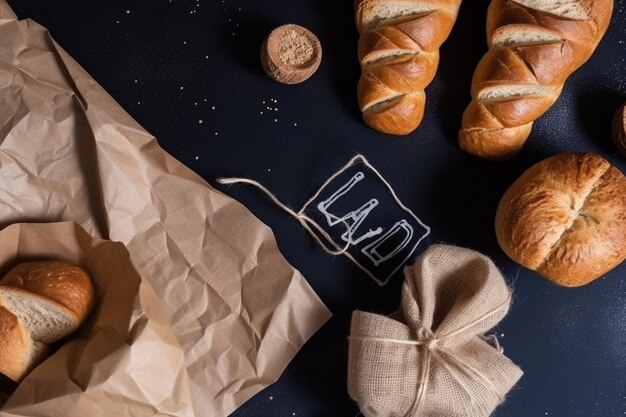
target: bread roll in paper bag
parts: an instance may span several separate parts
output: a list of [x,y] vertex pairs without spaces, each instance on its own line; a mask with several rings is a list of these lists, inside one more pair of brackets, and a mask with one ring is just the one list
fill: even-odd
[[[58,400],[82,390],[86,399],[96,385],[105,394],[94,401],[80,401],[80,407],[64,408],[63,416],[110,415],[225,416],[262,389],[276,380],[304,342],[329,318],[329,312],[297,270],[290,266],[279,252],[271,230],[237,202],[210,187],[204,180],[162,150],[155,139],[131,118],[52,38],[46,29],[31,20],[19,21],[5,1],[0,0],[0,205],[0,228],[19,222],[76,221],[91,235],[124,243],[137,270],[151,285],[165,317],[162,332],[173,331],[169,345],[138,346],[95,362],[91,374],[67,375],[66,384],[53,384],[35,372],[28,380],[40,387],[47,386],[49,391],[31,390],[32,397],[10,398],[3,410],[5,415],[44,416],[60,415],[55,408]],[[163,388],[154,372],[169,374],[175,370],[162,368],[155,351],[181,346],[182,354],[168,400],[162,396]],[[134,369],[135,362],[142,369],[123,383],[107,380],[104,376],[117,369]],[[57,369],[64,375],[89,358],[77,356],[71,369]],[[128,389],[136,390],[141,385],[143,400],[129,397]],[[146,361],[154,361],[150,370],[142,367]],[[21,386],[15,395],[25,391]]]
[[51,355],[27,375],[2,409],[2,416],[69,415],[94,415],[94,404],[103,404],[103,409],[115,415],[152,415],[150,403],[158,403],[164,415],[191,416],[192,409],[184,411],[186,404],[191,404],[189,385],[178,381],[187,380],[183,352],[164,315],[159,300],[148,282],[140,276],[123,244],[89,236],[81,227],[72,222],[55,223],[30,223],[14,224],[0,231],[0,247],[5,249],[0,254],[0,276],[4,276],[15,265],[22,262],[45,260],[61,260],[79,265],[88,271],[95,290],[95,304],[86,321],[78,330],[56,345]]

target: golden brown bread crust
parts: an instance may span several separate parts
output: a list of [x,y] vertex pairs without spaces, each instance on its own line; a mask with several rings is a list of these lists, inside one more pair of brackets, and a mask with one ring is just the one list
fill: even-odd
[[[488,9],[487,31],[489,50],[478,64],[472,82],[472,99],[463,116],[462,125],[458,138],[461,148],[470,153],[486,159],[508,159],[519,151],[529,136],[533,121],[543,115],[559,96],[566,79],[589,59],[606,31],[613,10],[613,0],[580,0],[574,3],[583,17],[572,18],[564,8],[559,15],[537,9],[539,0],[493,0]],[[499,91],[497,98],[487,92],[495,90]],[[485,137],[485,143],[481,143],[481,137]],[[502,133],[502,139],[496,139]],[[492,148],[491,143],[498,145]]]
[[32,342],[26,329],[20,324],[16,316],[4,307],[0,306],[0,372],[14,381],[18,381],[28,366],[27,362],[29,358],[30,345]]
[[78,322],[82,321],[92,307],[94,300],[94,292],[90,277],[84,269],[77,265],[61,261],[39,261],[35,262],[27,262],[19,264],[9,271],[4,278],[0,281],[0,285],[15,288],[45,298],[62,306],[70,312]]
[[556,284],[571,287],[584,285],[598,278],[626,259],[626,177],[601,156],[589,153],[564,153],[538,163],[525,172],[504,194],[497,209],[495,224],[497,238],[501,247],[510,258],[524,266],[535,271]]
[[[456,19],[461,0],[355,0],[356,24],[360,34],[358,46],[358,55],[362,70],[362,74],[357,87],[358,102],[366,124],[380,132],[397,135],[405,135],[411,133],[422,121],[425,103],[425,95],[424,90],[434,77],[439,61],[439,48],[448,36]],[[394,13],[380,11],[394,9]]]
[[[0,282],[0,344],[0,372],[18,382],[33,367],[40,361],[46,349],[46,344],[58,340],[76,328],[84,319],[94,303],[94,290],[89,276],[86,271],[77,265],[60,261],[23,262],[10,270]],[[37,314],[50,314],[52,321],[47,323]],[[21,295],[21,302],[9,302],[11,297]],[[60,323],[59,314],[68,322]]]

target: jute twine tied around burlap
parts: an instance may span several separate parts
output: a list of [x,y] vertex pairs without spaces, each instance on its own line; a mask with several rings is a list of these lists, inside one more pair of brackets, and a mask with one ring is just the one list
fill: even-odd
[[511,301],[511,293],[499,271],[488,257],[472,250],[446,245],[434,245],[421,255],[414,265],[406,268],[400,308],[393,318],[359,311],[353,312],[349,342],[348,389],[351,397],[358,403],[365,417],[470,417],[489,416],[522,375],[522,371],[504,355],[498,345],[494,346],[486,341],[485,333],[491,329],[507,314]]

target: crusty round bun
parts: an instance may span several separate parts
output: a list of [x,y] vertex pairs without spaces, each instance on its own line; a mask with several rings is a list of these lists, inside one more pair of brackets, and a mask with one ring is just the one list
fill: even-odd
[[17,264],[0,282],[0,305],[4,306],[17,316],[30,333],[33,340],[47,344],[52,343],[70,334],[78,328],[90,310],[94,300],[94,292],[90,277],[85,270],[78,266],[70,263],[59,261],[39,261]]
[[626,179],[621,172],[600,156],[590,153],[565,153],[544,160],[527,170],[504,194],[498,206],[495,223],[497,239],[504,252],[515,261],[536,272],[558,285],[572,287],[584,285],[598,278],[626,259]]
[[18,380],[24,371],[28,367],[29,353],[29,344],[32,343],[27,331],[24,327],[20,325],[17,317],[5,308],[0,306],[0,372],[13,380]]
[[91,279],[86,271],[77,265],[60,261],[23,262],[10,270],[0,282],[0,372],[16,381],[21,380],[28,371],[38,364],[45,353],[48,344],[56,342],[78,328],[92,307],[94,300],[94,291]]
[[16,315],[0,305],[0,372],[14,381],[19,381],[30,368],[34,365],[45,352],[45,345],[32,340],[28,331],[19,321]]
[[62,261],[52,260],[48,261],[41,261],[20,263],[8,272],[0,282],[0,286],[11,287],[23,290],[54,302],[66,308],[80,321],[87,315],[93,303],[94,293],[90,277],[84,269],[77,265]]

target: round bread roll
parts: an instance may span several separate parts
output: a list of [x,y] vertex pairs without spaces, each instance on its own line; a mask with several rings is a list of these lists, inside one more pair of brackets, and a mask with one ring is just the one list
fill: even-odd
[[4,307],[0,306],[0,372],[14,381],[19,381],[24,374],[45,354],[46,348],[44,344],[34,341],[25,327],[21,325],[17,316],[12,313]]
[[15,381],[21,380],[27,372],[40,362],[49,344],[56,342],[77,329],[90,311],[94,301],[94,289],[89,275],[83,268],[70,263],[59,261],[22,262],[10,270],[0,282],[0,372]]
[[570,287],[582,286],[598,278],[626,259],[626,179],[621,172],[600,156],[590,153],[565,153],[544,160],[527,170],[504,194],[497,209],[495,224],[499,245],[510,258],[522,265],[537,272],[555,284]]

